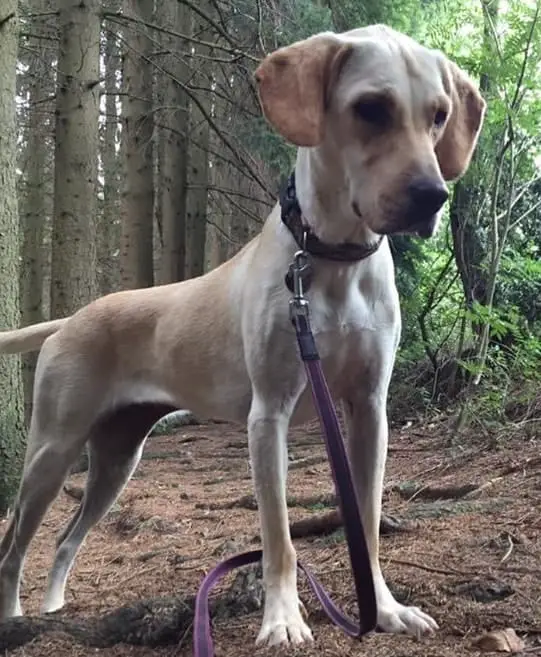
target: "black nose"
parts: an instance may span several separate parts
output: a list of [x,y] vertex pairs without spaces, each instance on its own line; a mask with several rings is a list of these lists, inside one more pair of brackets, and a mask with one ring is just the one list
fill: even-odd
[[426,216],[432,216],[438,212],[448,198],[449,193],[446,187],[440,182],[427,179],[419,179],[411,183],[409,187],[409,192],[412,204],[413,211]]

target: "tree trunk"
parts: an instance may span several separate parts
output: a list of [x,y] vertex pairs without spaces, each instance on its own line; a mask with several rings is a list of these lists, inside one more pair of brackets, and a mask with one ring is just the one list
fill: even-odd
[[[483,149],[486,149],[485,140],[482,136],[473,155],[467,175],[456,183],[450,209],[450,219],[453,242],[453,249],[464,292],[466,309],[471,310],[475,302],[485,306],[489,300],[490,295],[488,275],[486,266],[487,249],[481,202],[488,191],[482,181],[489,176],[483,163]],[[499,7],[499,0],[481,0],[485,10],[484,19],[484,47],[486,54],[496,56],[495,47],[491,31],[491,25],[495,27],[498,19]],[[448,394],[451,396],[456,388],[456,381],[463,354],[465,327],[463,323],[454,364],[449,377]],[[484,328],[482,323],[472,321],[471,327],[474,334],[478,336],[474,360],[479,367],[480,353],[483,347]],[[465,419],[470,389],[478,380],[481,370],[472,378],[464,395],[465,404],[460,411],[456,426],[459,431]],[[484,69],[480,75],[480,89],[485,97],[490,93],[491,83],[489,74]],[[492,61],[488,55],[486,61]]]
[[[14,327],[19,325],[19,235],[16,174],[17,146],[15,112],[18,29],[17,0],[4,0],[0,9],[0,217],[0,288],[2,292],[0,307],[0,327]],[[19,358],[4,355],[0,361],[0,516],[7,510],[16,491],[24,441],[24,415],[22,381]]]
[[[183,280],[185,275],[186,229],[187,159],[187,137],[189,122],[189,99],[176,80],[186,83],[191,72],[184,58],[188,50],[188,44],[164,34],[162,38],[162,49],[167,55],[160,59],[160,67],[165,70],[158,72],[161,111],[157,116],[159,127],[159,197],[162,245],[160,265],[160,283],[168,283]],[[186,6],[178,2],[162,2],[158,9],[157,23],[182,34],[190,34],[191,14]]]
[[[191,122],[192,126],[189,155],[189,170],[188,175],[189,189],[187,201],[187,232],[186,277],[191,278],[203,274],[205,269],[205,253],[207,218],[209,174],[209,141],[210,137],[209,126],[204,114],[210,115],[211,99],[211,86],[212,74],[208,62],[202,58],[212,55],[212,50],[207,46],[196,43],[195,48],[196,53],[204,57],[194,57],[193,69],[199,73],[194,78],[194,85],[203,89],[198,94],[201,108],[192,102]],[[197,15],[194,19],[193,34],[203,41],[211,41],[207,23]],[[202,9],[206,10],[207,14],[211,13],[210,3],[202,3]]]
[[[120,217],[119,196],[120,176],[117,149],[119,137],[119,119],[117,109],[118,88],[117,83],[117,73],[120,67],[120,54],[117,36],[110,30],[105,33],[103,60],[105,72],[104,86],[105,90],[105,116],[101,131],[101,156],[103,179],[103,208],[100,214],[97,247],[97,253],[99,276],[99,291],[103,295],[119,289],[118,254],[120,246]],[[109,0],[107,8],[114,12],[119,9],[120,3],[115,0]]]
[[477,187],[471,179],[475,175],[472,173],[456,183],[450,208],[450,221],[453,240],[453,250],[457,266],[461,279],[467,308],[471,309],[474,302],[485,303],[486,299],[486,273],[483,265],[486,255],[486,250],[481,241],[479,221],[476,210]]
[[[210,138],[210,150],[212,154],[212,166],[209,170],[210,187],[207,226],[207,245],[206,252],[207,268],[212,268],[234,255],[261,227],[275,200],[254,180],[246,163],[252,161],[254,154],[248,150],[243,151],[242,147],[233,154],[220,137],[213,131]],[[214,67],[212,81],[214,92],[212,102],[212,117],[221,130],[232,138],[238,146],[246,144],[245,148],[250,148],[246,141],[246,126],[261,112],[252,77],[239,67],[235,67],[233,75],[230,68]],[[259,40],[257,23],[243,22],[237,27],[236,38],[241,43],[255,43]],[[277,179],[277,175],[271,171],[271,165],[258,159],[257,170],[262,179],[275,182],[268,185],[271,190]],[[279,33],[279,27],[274,32]]]
[[[152,44],[143,25],[130,23],[126,29],[123,68],[123,144],[125,185],[122,193],[121,208],[121,231],[120,272],[121,284],[124,289],[153,286],[153,214],[154,210],[153,169],[153,80],[150,59],[152,55]],[[153,20],[153,0],[124,0],[124,14],[149,23]]]
[[[210,147],[216,155],[213,160],[213,165],[209,172],[209,180],[212,190],[209,195],[209,210],[212,214],[213,221],[207,227],[205,260],[208,271],[213,269],[228,259],[231,248],[230,232],[231,218],[231,205],[229,197],[223,190],[228,190],[231,185],[231,178],[238,172],[231,165],[229,161],[225,162],[221,156],[226,149],[220,137],[214,133],[210,135]],[[235,111],[239,113],[238,108],[233,107],[229,99],[232,94],[231,90],[232,84],[229,78],[230,71],[221,69],[216,72],[216,88],[218,92],[213,100],[213,115],[217,123],[230,134],[235,134],[233,125]],[[231,155],[228,150],[224,156]]]
[[[45,101],[54,94],[53,57],[51,49],[43,46],[46,42],[39,37],[29,36],[28,49],[31,53],[28,65],[28,115],[25,151],[24,182],[21,205],[22,235],[20,276],[21,324],[25,326],[41,322],[45,319],[43,304],[44,285],[43,276],[45,255],[44,234],[45,223],[50,214],[50,175],[52,171],[52,120],[54,109],[52,101]],[[22,356],[25,413],[27,425],[30,419],[32,404],[33,382],[38,353],[29,353]],[[33,20],[32,29],[41,35],[46,32],[46,19],[41,15],[52,9],[51,0],[33,0],[30,7],[36,16]]]
[[[483,139],[474,152],[469,170],[465,177],[456,183],[450,209],[450,217],[453,240],[453,247],[458,270],[461,277],[467,308],[471,309],[475,301],[485,306],[487,300],[487,274],[485,266],[487,251],[482,239],[483,227],[481,223],[482,217],[478,210],[484,191],[478,180],[484,173],[479,165],[482,159]],[[495,56],[490,24],[496,25],[498,17],[499,3],[493,0],[483,0],[489,16],[485,15],[484,38],[484,49]],[[480,90],[485,95],[490,92],[491,83],[488,73],[482,70],[480,77]],[[474,331],[478,333],[481,327],[474,325]]]
[[59,5],[59,22],[60,32],[56,102],[55,180],[51,288],[51,314],[53,318],[69,315],[94,298],[97,292],[96,269],[96,190],[98,155],[100,6],[100,0],[60,0]]

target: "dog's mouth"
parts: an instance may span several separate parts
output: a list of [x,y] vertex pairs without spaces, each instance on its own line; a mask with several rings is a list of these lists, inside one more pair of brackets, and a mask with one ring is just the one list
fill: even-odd
[[390,232],[397,234],[404,234],[417,236],[423,239],[431,238],[435,234],[439,219],[439,213],[430,213],[422,214],[417,211],[407,212],[401,216],[400,220],[390,224],[393,228]]
[[411,233],[415,234],[420,237],[424,239],[431,238],[434,234],[436,230],[438,219],[437,215],[434,215],[427,220],[425,220],[413,225],[411,229]]
[[[399,222],[391,222],[382,228],[378,229],[372,229],[378,234],[385,235],[402,234],[415,235],[424,239],[430,238],[435,234],[438,221],[438,214],[434,214],[426,217],[420,218],[417,212],[414,218],[407,217]],[[361,219],[365,219],[356,201],[352,201],[352,208],[355,215]]]

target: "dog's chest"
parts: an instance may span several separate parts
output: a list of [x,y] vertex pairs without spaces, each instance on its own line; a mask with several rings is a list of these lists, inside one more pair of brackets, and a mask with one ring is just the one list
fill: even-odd
[[[359,289],[351,289],[347,294],[337,298],[311,291],[310,296],[311,324],[326,378],[332,394],[336,399],[347,398],[353,389],[357,390],[360,380],[371,386],[376,386],[378,377],[387,376],[388,367],[392,363],[397,342],[397,335],[400,330],[398,308],[392,295],[376,297],[363,295]],[[310,395],[307,391],[301,399],[297,411],[295,422],[305,421],[310,411]]]
[[351,286],[340,295],[331,295],[324,291],[314,290],[311,296],[311,321],[314,334],[322,357],[339,358],[342,354],[351,357],[356,353],[365,351],[364,342],[372,341],[379,332],[387,333],[395,328],[394,314],[391,299],[365,295],[356,287]]

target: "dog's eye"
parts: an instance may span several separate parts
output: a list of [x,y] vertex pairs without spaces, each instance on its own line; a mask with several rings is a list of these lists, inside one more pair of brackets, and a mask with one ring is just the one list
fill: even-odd
[[434,116],[434,126],[437,128],[441,128],[445,123],[447,119],[448,113],[444,110],[437,110]]
[[388,108],[384,102],[377,100],[358,100],[353,106],[353,112],[356,118],[360,119],[368,123],[379,126],[384,126],[389,120],[389,112]]

